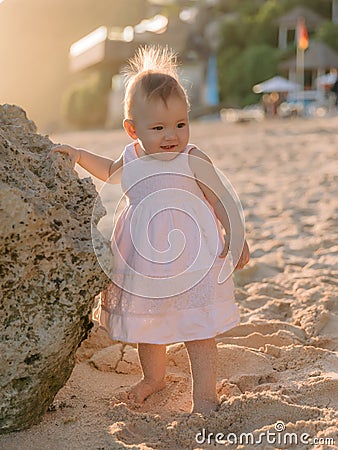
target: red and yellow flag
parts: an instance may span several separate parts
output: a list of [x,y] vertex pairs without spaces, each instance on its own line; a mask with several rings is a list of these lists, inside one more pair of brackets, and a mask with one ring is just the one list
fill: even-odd
[[305,25],[305,21],[303,18],[299,18],[297,24],[297,41],[298,48],[302,50],[306,50],[308,48],[309,44],[309,40],[307,30]]

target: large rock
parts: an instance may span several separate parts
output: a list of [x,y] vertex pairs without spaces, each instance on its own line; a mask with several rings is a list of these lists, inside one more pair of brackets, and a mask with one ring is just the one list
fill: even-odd
[[[58,390],[65,384],[73,369],[75,352],[80,343],[86,336],[91,325],[89,315],[96,294],[106,287],[109,280],[99,266],[93,248],[91,233],[91,219],[93,207],[97,194],[90,178],[80,180],[72,168],[68,157],[59,154],[49,155],[52,144],[48,138],[37,134],[35,125],[27,119],[24,111],[16,106],[2,105],[0,109],[0,206],[1,216],[0,303],[0,433],[22,429],[38,422],[51,403]],[[99,235],[94,224],[97,240]],[[102,207],[100,215],[105,215]]]

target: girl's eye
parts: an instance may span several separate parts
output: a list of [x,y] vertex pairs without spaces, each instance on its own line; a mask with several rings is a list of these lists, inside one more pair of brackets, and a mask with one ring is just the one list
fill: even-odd
[[183,123],[179,123],[177,126],[178,128],[182,128],[186,126],[186,123],[182,122]]
[[163,129],[163,126],[156,126],[152,128],[153,130],[160,131]]

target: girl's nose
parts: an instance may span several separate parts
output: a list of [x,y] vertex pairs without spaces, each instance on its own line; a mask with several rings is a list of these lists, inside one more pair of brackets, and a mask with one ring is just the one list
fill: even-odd
[[167,140],[174,139],[176,136],[175,130],[171,129],[167,129],[166,134],[166,136],[165,136]]

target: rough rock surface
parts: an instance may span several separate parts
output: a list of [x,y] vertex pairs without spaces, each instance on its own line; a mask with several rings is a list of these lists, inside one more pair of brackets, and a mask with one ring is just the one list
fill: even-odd
[[72,169],[68,157],[57,154],[49,155],[52,144],[48,138],[37,134],[35,125],[27,119],[25,112],[19,107],[7,105],[0,106],[0,204],[1,218],[0,301],[0,433],[22,429],[38,422],[52,402],[55,395],[68,379],[75,363],[74,355],[79,344],[86,336],[91,325],[89,314],[96,294],[106,287],[109,280],[99,266],[93,248],[91,234],[91,221],[93,205],[97,194],[90,178],[80,179]]

